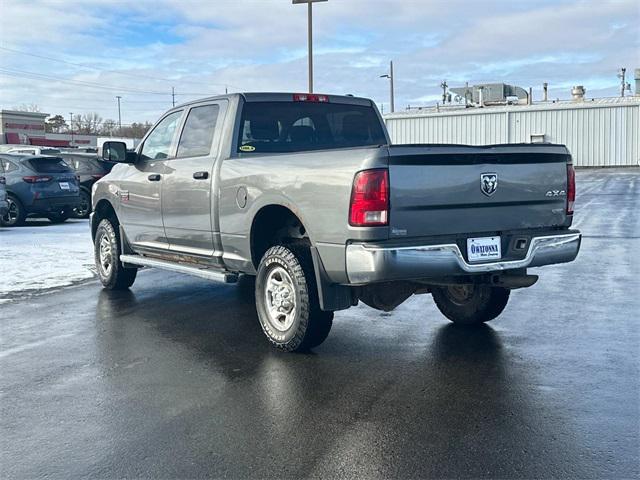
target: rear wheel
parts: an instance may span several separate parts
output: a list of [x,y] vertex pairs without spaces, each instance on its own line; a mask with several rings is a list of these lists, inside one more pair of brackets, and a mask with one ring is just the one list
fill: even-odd
[[125,268],[119,259],[120,255],[120,239],[117,227],[111,219],[103,219],[98,226],[95,237],[94,248],[95,262],[99,278],[104,287],[111,290],[123,290],[128,288],[134,283],[137,273],[137,269],[133,268]]
[[79,198],[80,196],[79,204],[74,210],[75,217],[84,219],[88,218],[91,212],[91,201],[90,194],[84,190],[80,190]]
[[508,302],[510,291],[503,288],[477,284],[454,285],[445,287],[433,287],[432,295],[437,307],[447,318],[455,323],[470,325],[483,323],[492,320],[501,314]]
[[7,198],[8,206],[8,212],[0,219],[0,223],[4,226],[20,226],[24,224],[27,216],[26,211],[23,206],[21,202],[13,195],[9,194]]
[[287,351],[303,351],[318,346],[327,338],[332,326],[333,313],[320,310],[313,267],[308,248],[295,248],[281,245],[272,247],[264,254],[259,266],[256,279],[255,294],[258,316],[263,330],[270,342],[277,348]]

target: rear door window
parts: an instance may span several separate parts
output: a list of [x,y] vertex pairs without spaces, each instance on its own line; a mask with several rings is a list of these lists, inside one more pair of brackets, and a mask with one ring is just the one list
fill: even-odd
[[165,159],[169,158],[173,138],[179,122],[182,115],[182,111],[178,111],[170,114],[160,121],[146,139],[141,152],[141,157],[146,160],[161,159]]
[[240,132],[238,140],[238,149],[239,153],[258,152],[269,152],[280,153],[387,144],[387,140],[380,121],[374,108],[370,106],[322,102],[246,102],[243,108]]
[[210,154],[215,128],[219,111],[219,105],[207,105],[192,108],[189,113],[179,141],[177,150],[176,157],[186,157],[205,156]]
[[2,159],[0,162],[5,173],[10,173],[10,172],[18,170],[18,166],[8,160]]
[[72,172],[72,169],[67,165],[63,159],[56,157],[49,157],[45,158],[39,158],[31,159],[25,162],[33,170],[38,173],[65,173]]

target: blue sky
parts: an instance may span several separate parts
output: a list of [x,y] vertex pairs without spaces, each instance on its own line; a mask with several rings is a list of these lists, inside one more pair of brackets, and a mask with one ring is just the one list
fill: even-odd
[[[10,108],[24,104],[36,104],[46,113],[86,113],[95,111],[105,118],[117,118],[115,95],[122,95],[123,123],[154,119],[171,104],[171,86],[176,88],[178,102],[225,91],[305,91],[307,82],[306,45],[306,7],[287,0],[164,0],[131,2],[122,0],[1,0],[0,13],[0,108]],[[389,60],[393,59],[396,76],[396,108],[433,104],[440,98],[439,82],[446,79],[450,86],[488,82],[503,82],[534,88],[534,98],[541,96],[541,82],[549,82],[551,98],[568,98],[571,85],[584,84],[588,96],[615,96],[618,91],[617,69],[625,66],[632,82],[634,68],[640,68],[640,0],[329,0],[314,7],[315,90],[328,93],[349,93],[370,97],[388,109],[388,81],[378,77],[387,72]]]

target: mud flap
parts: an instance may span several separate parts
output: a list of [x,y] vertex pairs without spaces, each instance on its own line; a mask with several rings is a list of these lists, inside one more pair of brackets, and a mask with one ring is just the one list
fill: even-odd
[[353,306],[352,288],[346,286],[337,284],[331,282],[327,275],[316,247],[310,247],[318,291],[320,307],[323,311],[332,311],[343,310]]

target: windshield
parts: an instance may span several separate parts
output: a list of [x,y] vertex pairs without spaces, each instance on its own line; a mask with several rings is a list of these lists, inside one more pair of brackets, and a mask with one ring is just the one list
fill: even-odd
[[354,105],[320,102],[246,102],[243,108],[238,146],[238,151],[242,153],[257,153],[262,152],[279,153],[377,145],[382,145],[387,143],[381,123],[373,107],[369,106]]
[[26,162],[31,169],[38,173],[65,173],[72,172],[71,168],[60,158],[54,157],[44,157],[42,158],[34,158],[27,161]]

